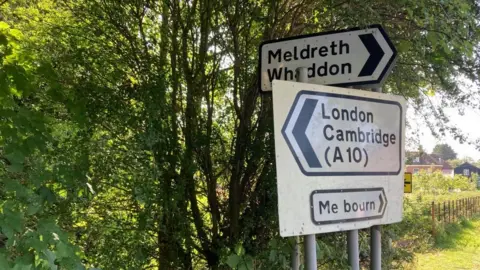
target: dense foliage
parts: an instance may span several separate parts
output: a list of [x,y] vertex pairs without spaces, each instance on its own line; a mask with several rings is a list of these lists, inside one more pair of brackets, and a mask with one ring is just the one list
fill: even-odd
[[432,152],[433,154],[437,154],[439,156],[444,160],[452,160],[457,158],[457,154],[450,145],[446,144],[436,144]]
[[454,177],[447,176],[443,175],[440,171],[436,171],[432,173],[428,173],[423,171],[420,173],[415,175],[414,180],[415,190],[419,192],[437,194],[445,194],[451,192],[455,190],[460,191],[472,191],[477,189],[477,176],[475,175],[471,178],[466,177],[462,175],[454,175]]
[[[278,236],[271,95],[259,95],[257,87],[257,48],[262,41],[286,36],[379,23],[385,27],[399,51],[397,64],[383,91],[406,96],[426,116],[433,113],[440,122],[430,124],[436,134],[453,131],[460,140],[466,140],[445,117],[441,110],[430,106],[429,97],[436,93],[445,103],[471,105],[479,93],[464,92],[459,86],[459,76],[478,82],[479,7],[476,0],[371,1],[251,0],[216,1],[210,0],[170,1],[138,0],[2,0],[0,5],[0,186],[1,269],[76,269],[95,267],[106,269],[192,269],[237,267],[243,269],[288,269],[291,241]],[[340,233],[319,236],[319,257],[328,269],[346,268],[345,235]],[[402,258],[392,251],[384,256],[385,264]],[[361,234],[362,246],[368,242],[367,234]],[[388,230],[383,240],[389,242]]]

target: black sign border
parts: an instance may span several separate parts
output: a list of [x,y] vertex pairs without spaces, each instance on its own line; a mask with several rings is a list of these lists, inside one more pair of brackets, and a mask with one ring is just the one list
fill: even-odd
[[[353,96],[342,94],[332,93],[318,92],[310,90],[302,90],[297,93],[294,101],[291,106],[288,114],[281,131],[282,135],[296,161],[298,166],[303,174],[307,176],[360,176],[369,175],[373,176],[394,175],[399,175],[401,171],[402,167],[402,147],[403,131],[402,127],[403,123],[403,111],[402,107],[400,103],[395,101],[378,99],[365,97]],[[400,110],[399,139],[398,143],[399,147],[399,167],[397,171],[393,172],[309,172],[305,171],[296,153],[287,136],[285,131],[287,126],[291,119],[294,110],[297,105],[298,101],[302,95],[314,95],[357,100],[371,102],[381,103],[394,105],[398,106]]]
[[[340,223],[345,223],[359,221],[363,221],[375,219],[379,219],[383,218],[387,208],[388,204],[388,200],[385,192],[383,187],[378,188],[371,188],[349,189],[341,189],[319,190],[315,190],[311,192],[310,197],[310,205],[311,221],[316,225],[324,225]],[[337,193],[360,192],[367,192],[370,191],[381,191],[385,199],[385,204],[381,215],[371,216],[372,217],[353,218],[340,220],[320,221],[316,221],[314,218],[313,195],[320,193]]]
[[392,56],[377,80],[372,80],[359,82],[355,82],[332,84],[326,84],[329,86],[346,87],[351,86],[372,85],[376,85],[381,84],[385,77],[385,75],[391,68],[394,61],[396,60],[398,53],[394,45],[391,41],[386,32],[380,24],[373,24],[365,27],[357,27],[339,30],[328,31],[326,32],[308,34],[289,37],[272,40],[264,41],[260,44],[259,48],[258,57],[258,87],[261,93],[266,94],[271,94],[272,91],[265,91],[262,89],[261,76],[262,49],[264,45],[286,41],[305,38],[321,36],[353,31],[370,29],[377,28],[380,32],[393,52]]

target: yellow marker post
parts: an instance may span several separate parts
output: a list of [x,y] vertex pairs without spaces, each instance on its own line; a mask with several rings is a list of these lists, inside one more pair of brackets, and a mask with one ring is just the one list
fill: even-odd
[[404,174],[404,193],[412,193],[412,173],[406,172]]

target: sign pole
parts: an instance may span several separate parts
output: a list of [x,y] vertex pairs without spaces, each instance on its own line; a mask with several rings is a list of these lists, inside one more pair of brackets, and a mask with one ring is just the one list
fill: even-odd
[[310,234],[312,235],[308,235],[304,236],[304,240],[305,258],[305,270],[317,270],[317,266],[316,245],[316,235],[314,234]]
[[299,238],[300,237],[296,236],[294,238],[294,246],[292,252],[292,270],[299,270],[300,268],[300,253],[299,242]]
[[381,270],[381,227],[380,225],[376,225],[371,227],[370,232],[371,233],[370,238],[370,255],[371,259],[370,264],[370,269],[373,270]]
[[[310,234],[312,235],[308,235],[304,236],[304,241],[305,263],[305,270],[317,270],[317,266],[316,243],[316,235],[314,234]],[[297,81],[300,82],[308,82],[308,69],[303,67],[301,67],[296,69],[297,77]],[[297,258],[298,257],[294,257],[294,263]]]
[[[294,246],[292,252],[292,270],[299,270],[300,268],[300,249],[299,245],[300,245],[299,237],[295,235],[294,240]],[[306,68],[303,72],[301,67],[296,70],[296,75],[298,83],[299,82],[307,82],[308,80],[308,71]]]
[[[380,225],[376,225],[371,227],[370,232],[370,269],[373,270],[381,270],[381,227]],[[375,92],[382,92],[382,88],[373,88],[372,90]]]
[[[359,245],[358,234],[358,230],[351,230],[347,232],[347,240],[348,256],[348,260],[351,267],[351,270],[358,270],[360,269],[359,264]],[[354,88],[356,87],[351,86],[347,88]]]
[[348,257],[349,263],[351,267],[351,270],[359,270],[359,245],[358,234],[358,230],[351,230],[347,232],[347,239],[348,253]]

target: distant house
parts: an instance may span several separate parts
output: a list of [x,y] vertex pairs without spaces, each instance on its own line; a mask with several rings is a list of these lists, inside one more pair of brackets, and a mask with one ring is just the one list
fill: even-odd
[[453,168],[444,160],[439,156],[435,154],[431,154],[416,152],[406,152],[406,161],[405,172],[409,172],[414,174],[419,172],[423,170],[424,171],[429,172],[440,171],[444,175],[453,176],[454,172]]
[[454,174],[457,175],[463,175],[469,177],[471,177],[473,173],[480,174],[480,168],[477,167],[467,162],[465,162],[454,169]]

